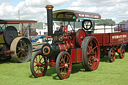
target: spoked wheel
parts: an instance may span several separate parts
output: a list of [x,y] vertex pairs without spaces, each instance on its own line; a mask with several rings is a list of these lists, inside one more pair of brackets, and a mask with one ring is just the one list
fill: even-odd
[[100,58],[100,49],[97,39],[93,36],[88,36],[90,37],[85,37],[85,38],[82,43],[82,46],[81,46],[83,50],[83,59],[82,63],[84,68],[85,68],[85,70],[91,71],[97,69],[99,64]]
[[62,52],[57,56],[56,65],[56,70],[57,74],[60,79],[65,79],[69,77],[72,69],[72,64],[70,56],[67,52],[64,51]]
[[116,49],[112,48],[108,51],[108,57],[110,62],[114,62],[115,60],[115,50]]
[[37,78],[38,77],[44,76],[47,70],[47,59],[43,56],[42,55],[41,51],[39,51],[35,53],[31,60],[30,65],[31,72],[33,75],[33,76]]
[[119,56],[121,60],[122,59],[123,59],[125,55],[125,49],[123,45],[119,48],[120,50]]
[[12,41],[10,49],[11,49],[11,51],[15,52],[11,54],[12,58],[14,61],[22,63],[25,62],[29,61],[32,55],[32,46],[30,41],[26,38],[20,37],[15,38],[13,41]]

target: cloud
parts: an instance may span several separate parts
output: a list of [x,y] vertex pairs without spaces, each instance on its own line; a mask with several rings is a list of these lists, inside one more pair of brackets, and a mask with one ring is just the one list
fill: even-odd
[[1,19],[6,18],[7,19],[8,17],[8,19],[12,18],[16,18],[15,14],[17,10],[16,9],[16,8],[11,5],[10,4],[5,2],[6,3],[2,3],[0,6],[0,17]]
[[11,2],[1,2],[2,4],[0,6],[0,18],[3,19],[18,19],[18,10],[20,10],[20,18],[23,19],[33,19],[39,21],[45,21],[46,23],[46,10],[45,6],[51,4],[55,6],[55,7],[60,6],[63,4],[64,4],[70,1],[71,0],[58,0],[60,1],[54,0],[26,0],[22,1],[15,6],[16,7],[12,6]]
[[34,19],[38,21],[47,21],[42,18],[44,18],[44,14],[46,11],[45,6],[48,4],[50,4],[50,2],[46,0],[26,0],[21,2],[15,7],[20,10],[21,19]]
[[24,7],[22,8],[27,7],[42,7],[46,5],[46,4],[50,4],[48,0],[24,0],[26,1],[22,1],[16,6],[19,8]]
[[78,9],[82,11],[96,12],[101,14],[103,18],[111,18],[115,20],[117,21],[115,22],[118,22],[124,19],[125,18],[118,17],[121,16],[128,16],[126,12],[128,11],[128,5],[127,0],[77,0],[75,1],[71,4],[69,8],[73,9],[75,9],[73,8]]
[[72,0],[48,0],[50,4],[51,4],[55,6],[59,6],[69,2],[70,1]]
[[[45,6],[51,4],[52,6],[53,4],[55,8],[53,9],[61,9],[61,7],[75,10],[78,10],[90,12],[95,12],[101,14],[102,18],[111,18],[115,20],[116,20],[116,22],[122,21],[123,19],[127,19],[128,13],[128,5],[127,0],[58,0],[60,1],[56,0],[24,0],[20,2],[15,6],[12,5],[11,2],[6,2],[3,0],[4,1],[0,1],[0,18],[3,19],[18,19],[18,10],[20,10],[20,18],[23,19],[34,19],[38,21],[46,21],[46,11]],[[69,7],[66,7],[67,5]],[[64,5],[65,7],[63,7]]]

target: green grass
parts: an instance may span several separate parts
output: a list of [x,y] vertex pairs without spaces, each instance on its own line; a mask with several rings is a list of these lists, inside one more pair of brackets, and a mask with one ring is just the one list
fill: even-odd
[[94,71],[89,72],[84,70],[82,67],[82,64],[74,64],[72,68],[72,72],[69,78],[64,80],[59,80],[59,78],[57,76],[55,69],[55,67],[53,67],[49,69],[44,77],[36,78],[33,77],[30,71],[30,62],[24,63],[16,63],[12,62],[0,63],[0,85],[128,85],[128,54],[127,52],[124,59],[116,59],[114,63],[109,63],[107,59],[107,55],[105,58],[101,59],[98,69]]

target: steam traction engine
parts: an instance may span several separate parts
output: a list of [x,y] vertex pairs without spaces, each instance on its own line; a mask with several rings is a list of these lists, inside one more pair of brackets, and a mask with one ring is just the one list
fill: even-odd
[[[52,10],[53,6],[46,6],[47,10],[48,24],[48,33],[47,40],[52,39],[52,44],[47,43],[43,45],[41,49],[37,52],[34,55],[31,60],[31,61],[30,65],[32,74],[36,77],[40,77],[44,75],[46,73],[48,65],[49,66],[56,66],[56,72],[60,79],[63,79],[68,78],[71,72],[72,68],[72,63],[80,63],[82,62],[84,68],[87,70],[91,71],[97,69],[100,59],[100,49],[99,44],[97,40],[94,36],[90,36],[86,37],[85,38],[86,34],[84,30],[85,29],[79,29],[76,33],[75,30],[72,30],[72,32],[67,32],[67,25],[63,25],[62,21],[61,20],[61,25],[59,30],[54,32],[54,35],[53,32],[53,28],[52,23],[53,25],[52,18]],[[60,20],[66,19],[66,18],[62,18],[64,13],[65,16],[66,14],[68,19],[69,21],[71,17],[72,19],[74,15],[72,12],[68,12],[66,13],[66,10],[62,12],[56,11],[53,14],[53,18]],[[95,18],[100,18],[100,15],[98,14],[93,14],[93,16],[98,16]],[[87,21],[84,22],[88,22],[88,19]],[[73,19],[71,20],[76,20],[74,19]],[[68,17],[69,15],[69,19]]]
[[[104,55],[108,54],[108,55],[110,62],[113,62],[115,59],[115,52],[118,52],[121,58],[124,58],[124,51],[125,53],[124,46],[121,44],[128,42],[127,39],[128,41],[127,37],[128,33],[109,33],[93,34],[93,24],[91,20],[96,20],[101,18],[100,14],[94,13],[83,12],[71,10],[58,10],[53,12],[53,14],[52,15],[52,10],[53,6],[49,5],[47,7],[46,5],[47,11],[48,31],[48,36],[46,37],[46,41],[51,40],[52,40],[52,43],[51,44],[47,43],[42,46],[42,48],[37,51],[33,56],[31,60],[30,66],[32,74],[35,76],[33,77],[39,77],[44,76],[47,70],[48,65],[49,66],[51,67],[56,66],[56,71],[59,78],[62,79],[68,78],[71,72],[72,68],[72,63],[82,63],[82,64],[86,71],[87,70],[89,71],[96,70],[98,67],[100,59],[100,47],[103,54],[104,52]],[[78,29],[77,31],[72,27],[71,22],[75,22],[76,20],[78,21],[82,21],[82,24],[79,26],[82,26],[82,29]],[[52,19],[54,19],[54,21],[59,21],[61,22],[60,29],[55,31],[53,35],[53,24]],[[67,31],[67,28],[69,26],[73,29],[70,31],[71,32]],[[123,36],[117,39],[116,35]],[[88,31],[88,30],[92,30],[92,31]],[[64,22],[67,21],[68,23]],[[69,25],[64,25],[67,24]]]
[[29,61],[31,57],[32,51],[32,47],[31,43],[28,38],[22,37],[18,37],[18,33],[17,29],[13,26],[11,24],[30,23],[36,23],[36,21],[26,20],[0,20],[0,26],[1,24],[0,29],[0,60],[1,62],[10,60],[12,58],[14,61],[22,63],[23,62]]

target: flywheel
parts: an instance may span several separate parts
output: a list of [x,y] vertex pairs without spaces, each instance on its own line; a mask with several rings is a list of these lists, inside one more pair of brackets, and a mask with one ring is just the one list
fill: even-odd
[[82,42],[86,35],[85,31],[83,29],[79,29],[76,33],[76,44],[77,46],[81,46]]
[[9,45],[11,45],[12,42],[17,36],[18,38],[18,34],[17,29],[13,26],[10,26],[6,27],[3,33],[5,42]]

